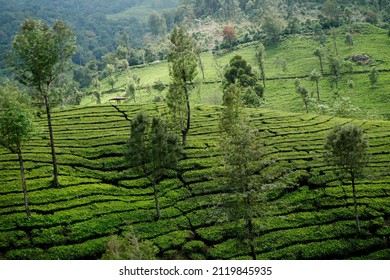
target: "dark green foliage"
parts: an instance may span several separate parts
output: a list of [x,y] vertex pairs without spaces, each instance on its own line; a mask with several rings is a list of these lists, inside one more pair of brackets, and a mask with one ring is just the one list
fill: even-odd
[[316,49],[313,54],[319,58],[321,73],[322,74],[324,73],[323,64],[323,59],[325,55],[325,49],[321,47],[320,47]]
[[354,177],[357,178],[363,174],[363,170],[368,162],[368,154],[367,150],[368,146],[368,142],[364,137],[363,132],[358,125],[349,124],[344,126],[339,125],[334,127],[327,137],[325,148],[327,152],[325,156],[327,163],[337,166],[342,169],[343,172],[350,173],[354,173]]
[[261,78],[263,82],[263,87],[265,88],[266,86],[265,64],[265,46],[261,43],[259,43],[256,54],[257,60],[261,73]]
[[227,220],[236,222],[243,220],[245,224],[245,233],[241,234],[244,241],[250,249],[250,254],[253,259],[257,258],[255,250],[256,245],[254,238],[256,228],[253,222],[254,218],[266,214],[258,211],[256,206],[266,202],[268,193],[272,186],[268,185],[265,177],[261,178],[255,175],[260,173],[263,167],[262,155],[256,134],[253,130],[242,122],[238,121],[231,124],[231,130],[230,128],[221,140],[221,152],[223,153],[225,169],[222,174],[227,192],[222,198],[221,203],[225,213],[221,215],[220,219],[225,223],[224,216]]
[[22,185],[24,196],[25,208],[27,217],[30,218],[31,214],[30,213],[25,176],[24,163],[22,155],[22,147],[31,137],[33,128],[32,117],[27,109],[27,104],[23,102],[23,97],[18,90],[10,85],[6,87],[0,86],[0,146],[7,148],[10,152],[15,154],[18,156]]
[[[264,87],[259,83],[257,78],[252,71],[252,67],[247,63],[247,61],[240,56],[236,55],[230,60],[229,65],[226,71],[225,71],[223,84],[224,92],[224,103],[231,97],[225,97],[226,94],[231,94],[233,90],[237,96],[240,96],[244,104],[249,107],[259,107],[261,104],[261,99],[263,96]],[[237,86],[234,88],[231,86],[233,85]]]
[[352,183],[356,222],[356,227],[360,232],[360,228],[358,215],[356,194],[355,187],[355,180],[363,175],[363,170],[368,163],[368,154],[367,150],[368,146],[368,142],[364,139],[362,130],[358,125],[348,124],[343,126],[335,126],[332,131],[328,134],[326,143],[324,147],[326,151],[325,156],[325,161],[329,164],[336,166],[342,174],[347,174]]
[[349,33],[348,32],[345,36],[344,42],[346,43],[344,44],[348,44],[347,45],[352,47],[354,44],[353,38],[351,34]]
[[225,89],[223,97],[223,105],[225,108],[221,115],[221,128],[227,133],[232,133],[235,125],[241,121],[242,101],[241,100],[242,90],[239,86],[235,84],[231,84]]
[[295,85],[296,92],[300,95],[305,105],[306,111],[306,113],[309,113],[308,107],[309,103],[309,91],[304,87],[300,85],[300,80],[298,79],[296,79],[294,83]]
[[75,46],[75,38],[73,33],[64,22],[56,21],[52,28],[40,20],[34,19],[26,19],[20,28],[19,32],[15,37],[13,43],[13,47],[10,53],[10,64],[18,80],[22,83],[30,86],[36,89],[41,98],[50,95],[48,86],[54,81],[61,72],[65,70],[70,58],[74,54]]
[[182,132],[182,142],[184,146],[187,141],[187,135],[190,129],[191,119],[191,112],[189,87],[195,78],[197,74],[198,57],[197,56],[196,45],[194,41],[187,32],[183,26],[174,28],[170,35],[171,50],[168,56],[169,70],[171,81],[167,98],[167,103],[173,115],[175,125]]
[[127,144],[125,157],[130,166],[138,168],[153,186],[158,220],[160,217],[160,209],[156,185],[159,180],[163,178],[166,169],[175,169],[181,152],[178,143],[178,137],[170,132],[169,131],[166,123],[160,118],[154,117],[150,123],[147,116],[140,112],[132,121],[131,130],[131,138]]
[[106,245],[106,250],[101,259],[108,260],[152,260],[156,259],[156,255],[158,252],[158,248],[151,242],[147,240],[141,242],[131,226],[127,226],[120,236],[114,235],[108,238]]
[[18,81],[32,88],[32,92],[36,95],[37,100],[45,104],[49,133],[52,158],[54,186],[59,187],[57,162],[51,117],[51,105],[53,97],[51,86],[61,73],[68,70],[70,58],[73,56],[75,49],[75,37],[73,32],[63,21],[56,21],[51,28],[41,20],[28,18],[22,24],[18,33],[15,37],[13,43],[12,48],[9,54],[11,70],[13,71]]
[[148,18],[148,24],[151,31],[153,35],[164,35],[167,31],[167,27],[165,19],[159,14],[155,12],[153,13],[151,13]]
[[257,80],[255,76],[252,71],[252,68],[245,59],[238,55],[236,55],[229,61],[229,66],[224,75],[224,82],[223,87],[225,88],[232,84],[236,84],[241,87],[245,88],[255,85]]
[[370,83],[372,87],[376,86],[377,84],[379,73],[376,69],[375,67],[371,69],[369,73],[369,77]]
[[25,142],[31,138],[32,128],[32,117],[26,107],[26,105],[21,94],[18,89],[10,85],[6,86],[0,86],[0,145],[15,153],[20,149]]
[[314,70],[310,72],[309,76],[311,81],[314,82],[315,82],[316,86],[317,97],[317,101],[320,101],[320,97],[319,82],[322,76],[322,75],[318,70]]
[[267,35],[267,39],[272,43],[277,43],[281,34],[283,30],[283,23],[281,18],[279,15],[272,11],[268,10],[262,21],[262,27],[264,31]]

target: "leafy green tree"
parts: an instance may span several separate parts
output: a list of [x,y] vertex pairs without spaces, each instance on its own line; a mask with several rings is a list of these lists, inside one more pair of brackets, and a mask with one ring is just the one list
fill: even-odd
[[58,171],[54,140],[51,117],[51,88],[52,84],[62,72],[68,69],[70,59],[73,55],[75,51],[75,36],[69,27],[63,21],[56,21],[52,28],[40,20],[28,18],[24,21],[14,39],[10,56],[10,61],[11,67],[17,79],[22,83],[33,88],[37,98],[43,100],[46,108],[46,112],[49,131],[53,168],[53,177],[54,175],[53,185],[59,187],[58,176]]
[[330,54],[329,56],[328,54],[329,67],[331,78],[331,84],[334,89],[335,89],[335,93],[338,93],[338,86],[339,81],[341,78],[343,73],[352,73],[353,71],[353,63],[350,61],[345,61],[338,56]]
[[92,80],[91,82],[91,86],[93,89],[92,94],[95,95],[97,104],[101,104],[101,81],[100,83],[99,78],[97,74]]
[[331,28],[330,30],[330,34],[333,41],[334,49],[337,56],[339,55],[337,43],[338,31],[336,28]]
[[312,82],[315,82],[316,86],[317,98],[318,101],[320,101],[320,97],[319,82],[322,76],[322,75],[318,70],[314,69],[314,70],[310,72],[309,77]]
[[130,82],[126,85],[126,96],[132,99],[133,99],[134,103],[136,102],[135,90],[135,86],[134,83]]
[[108,76],[108,82],[111,87],[112,91],[113,90],[116,82],[116,79],[114,75],[115,71],[116,71],[116,67],[112,64],[107,64],[105,70]]
[[264,89],[266,87],[266,83],[265,66],[265,46],[260,42],[257,48],[257,52],[256,54],[258,65],[260,69],[261,77],[263,84]]
[[306,111],[308,114],[309,112],[308,108],[309,102],[309,91],[304,87],[300,85],[300,80],[298,79],[296,79],[294,83],[295,84],[296,92],[299,93],[305,105]]
[[337,1],[333,0],[326,0],[323,5],[322,4],[321,10],[325,17],[326,17],[329,19],[336,19],[339,15],[339,7]]
[[346,33],[344,41],[346,45],[351,46],[351,48],[354,44],[353,38],[351,34],[352,33]]
[[371,86],[374,87],[377,85],[378,78],[379,74],[378,70],[375,67],[371,69],[369,73],[369,78]]
[[161,15],[156,12],[154,12],[150,14],[148,18],[148,24],[152,34],[157,36],[160,35],[164,35],[167,31],[167,26],[166,21]]
[[286,59],[282,57],[277,57],[274,63],[282,72],[285,72],[287,69],[288,63]]
[[152,87],[154,87],[152,88],[160,93],[160,94],[165,90],[166,86],[162,81],[158,80],[159,81],[155,81]]
[[183,145],[186,145],[187,139],[187,135],[190,129],[191,119],[190,91],[189,87],[194,80],[197,74],[197,68],[198,60],[196,52],[196,45],[190,35],[186,31],[183,26],[179,27],[175,27],[172,31],[170,36],[171,50],[168,55],[169,71],[171,81],[168,94],[167,95],[167,102],[176,122],[177,127],[181,130],[182,136],[182,141]]
[[327,41],[327,37],[325,33],[322,28],[322,27],[318,22],[314,27],[314,39],[318,42],[319,42],[321,46],[325,46],[325,45]]
[[158,95],[157,99],[161,99],[162,101],[162,92],[165,90],[166,86],[164,83],[159,80],[157,82],[156,80],[152,86],[153,89],[157,91],[159,95]]
[[338,83],[342,75],[342,60],[337,56],[330,55],[328,56],[330,75],[331,73],[331,78],[332,86],[335,87],[336,93],[338,92]]
[[230,85],[235,84],[241,88],[240,92],[240,96],[244,102],[245,105],[249,107],[259,107],[261,104],[261,98],[263,98],[263,93],[264,89],[262,85],[258,82],[256,75],[252,72],[252,68],[245,59],[238,55],[235,55],[230,61],[228,67],[225,72],[224,76],[223,85],[224,92]]
[[362,117],[360,109],[352,103],[350,98],[348,97],[341,97],[335,101],[333,105],[330,109],[329,115],[333,115],[339,117],[347,118],[351,118]]
[[348,7],[346,7],[343,12],[344,18],[347,24],[351,24],[352,22],[352,18],[353,14],[352,10]]
[[225,89],[223,97],[223,102],[224,110],[222,111],[220,124],[222,131],[228,134],[232,134],[235,129],[235,125],[241,122],[242,101],[241,100],[242,89],[236,84],[231,84]]
[[156,220],[161,217],[160,205],[159,205],[157,185],[158,181],[162,179],[167,169],[175,169],[181,152],[178,137],[170,132],[166,123],[161,118],[155,117],[153,118],[151,124],[148,118],[144,113],[140,113],[132,120],[131,129],[131,136],[127,144],[126,149],[125,157],[131,166],[135,167],[141,171],[151,184],[153,188],[156,210]]
[[245,233],[241,237],[249,246],[252,259],[257,260],[256,252],[254,219],[257,215],[255,208],[262,201],[264,194],[261,189],[262,185],[260,179],[256,175],[260,167],[259,162],[261,155],[255,133],[248,127],[242,123],[238,123],[231,132],[222,140],[222,148],[224,159],[224,164],[225,168],[224,175],[225,184],[229,192],[224,199],[224,204],[230,220],[237,221],[244,220]]
[[230,61],[227,70],[225,71],[224,78],[223,87],[225,88],[231,84],[236,84],[244,88],[256,85],[257,80],[256,76],[252,71],[252,67],[248,63],[248,62],[239,55],[235,55]]
[[323,65],[323,59],[325,55],[325,49],[322,47],[320,47],[316,49],[313,54],[317,57],[319,58],[321,73],[322,74],[324,74]]
[[114,76],[110,76],[108,79],[108,82],[111,87],[111,90],[114,90],[114,87],[117,81],[117,80]]
[[275,187],[269,183],[269,179],[261,174],[261,170],[267,165],[262,159],[262,148],[255,131],[244,123],[241,107],[241,101],[236,92],[242,89],[234,83],[227,88],[224,98],[224,109],[221,116],[221,127],[223,132],[221,136],[220,146],[223,157],[224,170],[222,172],[223,181],[227,191],[221,195],[221,199],[218,210],[222,211],[223,215],[218,211],[217,214],[217,220],[224,223],[226,220],[244,224],[243,229],[239,231],[239,238],[243,243],[244,247],[248,245],[252,259],[257,259],[256,247],[257,247],[255,239],[258,229],[254,221],[255,218],[266,216],[270,214],[263,211],[259,211],[258,205],[267,203],[269,192]]
[[325,147],[324,145],[326,151],[324,155],[325,161],[326,163],[337,167],[337,171],[344,175],[347,174],[352,182],[352,188],[356,226],[357,230],[360,231],[360,226],[359,222],[358,209],[355,184],[357,178],[362,177],[364,168],[368,163],[369,157],[367,149],[368,149],[368,142],[364,137],[362,130],[358,125],[352,124],[348,124],[342,126],[338,125],[334,127],[327,137]]
[[271,214],[266,211],[259,211],[258,205],[267,203],[270,192],[275,187],[265,175],[261,173],[262,169],[269,164],[262,159],[263,149],[256,132],[245,123],[242,107],[242,100],[240,96],[242,89],[238,84],[231,84],[225,90],[223,102],[223,110],[220,119],[221,136],[220,141],[220,147],[223,158],[224,169],[222,172],[223,183],[226,188],[226,192],[221,195],[221,200],[217,201],[218,207],[216,214],[218,222],[226,222],[226,220],[239,223],[241,228],[242,222],[244,223],[243,230],[239,230],[239,238],[243,243],[244,247],[248,245],[252,259],[257,259],[255,238],[258,231],[257,225],[253,222],[255,218],[267,216]]
[[25,174],[24,163],[22,153],[22,145],[29,140],[33,131],[32,117],[21,99],[21,94],[17,89],[11,86],[4,87],[0,85],[0,145],[6,148],[12,153],[17,154],[18,158],[22,184],[26,214],[29,219],[31,215],[29,207]]
[[275,13],[273,12],[269,12],[263,17],[262,27],[267,36],[271,43],[277,43],[281,34],[283,30],[283,23],[282,19]]
[[140,240],[136,233],[134,231],[133,227],[127,226],[120,236],[116,235],[111,236],[108,240],[106,246],[106,250],[102,257],[103,260],[155,260],[158,252],[158,248],[150,241],[146,240],[144,241]]

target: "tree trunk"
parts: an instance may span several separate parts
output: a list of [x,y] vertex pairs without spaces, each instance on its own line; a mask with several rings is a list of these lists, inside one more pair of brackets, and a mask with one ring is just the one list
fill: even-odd
[[355,183],[355,178],[353,174],[351,174],[352,188],[353,194],[354,210],[356,222],[356,226],[358,231],[361,231],[360,226],[358,214],[357,200],[356,196]]
[[198,54],[199,65],[202,73],[203,81],[205,78],[204,69],[204,65],[202,59],[201,60],[201,56],[202,55]]
[[189,131],[190,127],[191,111],[190,104],[189,95],[187,87],[187,85],[185,85],[184,88],[186,101],[187,111],[187,115],[186,126],[182,131],[182,143],[184,147],[186,144],[187,139],[187,135]]
[[320,97],[319,86],[319,82],[320,81],[316,80],[316,84],[317,96],[318,101],[320,101]]
[[265,62],[261,62],[260,68],[261,70],[261,76],[263,84],[263,87],[266,88],[266,81],[265,72],[264,65],[263,63]]
[[308,100],[309,99],[305,98],[304,103],[305,103],[306,113],[309,113],[308,106]]
[[154,192],[154,196],[156,208],[157,216],[156,215],[156,220],[159,220],[161,216],[161,212],[159,204],[157,190],[156,185],[156,181],[153,181],[152,183]]
[[246,220],[246,224],[248,232],[248,237],[250,245],[250,253],[253,260],[256,260],[257,258],[257,257],[254,244],[253,228],[252,219],[249,217],[247,217]]
[[28,199],[26,183],[25,176],[23,159],[22,158],[22,153],[19,147],[17,150],[17,152],[19,161],[20,169],[21,174],[22,186],[24,197],[25,206],[27,218],[30,218],[31,216],[31,212],[30,214]]
[[58,170],[56,156],[54,140],[53,131],[52,129],[51,116],[50,104],[48,99],[48,95],[46,94],[44,94],[44,100],[46,108],[46,112],[47,116],[48,126],[50,137],[50,142],[52,158],[53,170],[53,186],[55,187],[59,187],[58,176]]
[[322,75],[324,72],[323,67],[322,58],[323,57],[319,56],[320,65],[321,73]]

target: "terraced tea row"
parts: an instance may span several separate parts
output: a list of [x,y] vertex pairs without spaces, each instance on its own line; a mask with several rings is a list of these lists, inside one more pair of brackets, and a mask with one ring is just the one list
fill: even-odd
[[[122,232],[130,223],[141,239],[149,239],[160,249],[159,258],[210,259],[247,259],[251,253],[241,241],[244,222],[240,220],[220,222],[222,213],[220,206],[221,197],[231,191],[223,184],[223,158],[220,150],[219,119],[220,107],[198,106],[193,110],[192,127],[177,172],[169,172],[158,184],[162,219],[154,221],[154,206],[153,191],[147,179],[126,164],[122,155],[130,132],[130,119],[141,109],[151,115],[166,112],[166,107],[160,104],[137,106],[121,105],[78,108],[57,111],[52,115],[58,155],[61,188],[51,188],[50,150],[44,119],[37,119],[42,130],[24,149],[29,197],[32,220],[25,220],[17,157],[0,148],[0,257],[12,259],[92,259],[101,257],[108,237]],[[265,214],[254,219],[256,252],[260,258],[283,259],[322,259],[364,257],[390,258],[388,249],[390,206],[390,144],[388,140],[390,133],[390,123],[382,121],[353,121],[362,125],[370,143],[371,163],[367,170],[368,176],[356,185],[363,232],[357,235],[354,226],[352,192],[348,180],[341,184],[330,167],[324,165],[322,157],[325,136],[335,123],[348,123],[352,120],[326,116],[308,115],[249,109],[248,122],[259,131],[259,139],[264,145],[264,158],[270,163],[261,174],[279,189],[270,195],[270,201],[256,206],[257,212]]]

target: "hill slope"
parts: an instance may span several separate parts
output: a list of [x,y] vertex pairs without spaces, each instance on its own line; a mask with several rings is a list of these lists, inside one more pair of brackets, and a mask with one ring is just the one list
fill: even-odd
[[[342,98],[349,98],[352,105],[361,109],[353,117],[363,119],[375,119],[390,120],[389,109],[390,53],[390,38],[385,30],[368,24],[355,24],[353,36],[354,46],[349,46],[344,43],[345,28],[338,29],[338,37],[337,42],[340,58],[346,62],[352,55],[367,54],[373,62],[369,65],[354,64],[352,73],[344,73],[340,79],[338,94],[336,95],[331,85],[332,78],[329,72],[329,66],[327,55],[324,56],[324,74],[319,83],[321,104],[331,107]],[[312,54],[319,45],[312,35],[294,35],[285,37],[279,44],[266,47],[265,66],[267,81],[267,87],[264,95],[265,101],[263,108],[293,112],[305,112],[304,104],[300,96],[296,93],[294,83],[296,77],[300,77],[302,86],[307,88],[311,96],[315,98],[315,83],[310,81],[309,74],[314,69],[320,70],[319,59]],[[200,69],[192,97],[193,103],[204,104],[222,104],[222,92],[220,82],[225,66],[234,55],[241,55],[255,70],[259,71],[256,59],[256,50],[257,42],[242,45],[228,52],[224,51],[213,53],[208,52],[202,54],[205,76],[203,80]],[[169,78],[167,61],[163,61],[116,74],[117,81],[112,91],[107,79],[103,81],[103,91],[107,92],[102,97],[102,102],[107,104],[110,97],[125,94],[125,87],[129,81],[133,82],[131,77],[135,75],[139,77],[141,89],[136,92],[138,102],[149,102],[158,94],[147,90],[158,80],[168,85]],[[368,74],[374,67],[379,71],[378,84],[374,87],[370,85]],[[90,105],[96,103],[95,97],[89,97],[83,100],[83,105]],[[329,53],[333,52],[333,42],[329,37],[326,47]],[[277,61],[284,61],[286,68],[281,67]],[[316,108],[310,108],[310,112],[316,112]],[[354,86],[350,87],[350,80]],[[316,101],[310,103],[315,105]]]
[[[142,177],[126,166],[122,156],[123,147],[129,136],[129,122],[125,116],[130,118],[141,109],[152,114],[166,111],[165,106],[158,104],[84,107],[55,111],[53,115],[54,132],[57,145],[61,188],[55,189],[50,186],[51,172],[49,148],[46,132],[39,135],[24,148],[26,163],[29,196],[33,218],[26,221],[23,205],[23,197],[20,185],[17,158],[0,148],[0,258],[13,259],[94,259],[101,257],[107,239],[110,235],[120,233],[126,222],[131,223],[141,238],[153,241],[160,249],[159,258],[188,259],[249,259],[249,251],[238,245],[237,233],[242,227],[243,222],[217,224],[209,213],[223,191],[218,176],[221,166],[221,158],[217,146],[219,140],[218,127],[218,115],[221,107],[199,106],[194,109],[193,122],[185,152],[185,158],[180,161],[179,179],[169,176],[159,183],[162,220],[153,222],[154,206],[152,189]],[[390,258],[390,250],[388,246],[390,207],[390,142],[390,123],[383,121],[356,121],[322,116],[262,110],[247,110],[251,117],[250,123],[258,129],[267,149],[266,157],[275,163],[264,171],[274,178],[274,182],[285,188],[276,199],[267,205],[273,211],[271,216],[256,220],[257,231],[256,250],[261,259],[301,259]],[[363,233],[358,235],[355,231],[351,188],[348,181],[340,185],[329,168],[324,165],[321,158],[325,135],[334,124],[352,122],[361,124],[368,137],[372,156],[367,178],[357,184],[357,193]],[[41,119],[38,124],[45,128],[45,120]]]

